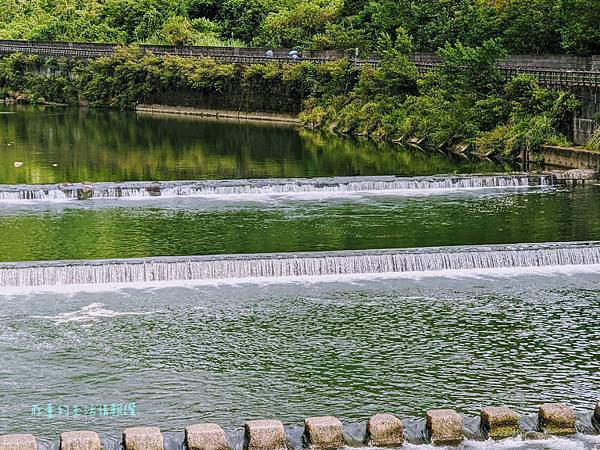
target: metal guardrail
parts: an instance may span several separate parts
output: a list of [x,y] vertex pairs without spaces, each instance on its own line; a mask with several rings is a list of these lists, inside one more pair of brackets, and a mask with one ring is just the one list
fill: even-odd
[[[523,67],[508,65],[499,65],[499,69],[508,79],[520,74],[529,74],[538,79],[541,84],[550,87],[589,87],[600,88],[600,71],[586,71],[580,70],[558,69],[530,67]],[[434,63],[414,62],[420,73],[427,73],[435,69],[439,64]]]
[[[296,61],[287,54],[293,49],[244,48],[232,47],[215,47],[187,46],[183,47],[151,45],[139,45],[140,50],[159,56],[174,55],[186,57],[210,57],[220,61],[227,61],[243,63],[256,61],[261,62],[276,60]],[[112,44],[95,44],[64,42],[47,42],[15,41],[1,40],[0,45],[0,54],[14,53],[18,52],[45,56],[66,57],[86,59],[112,55],[122,45]],[[302,60],[321,62],[351,57],[352,53],[345,51],[319,50],[303,50]],[[273,56],[266,56],[269,49]]]
[[[347,58],[356,66],[376,66],[378,62],[376,58],[364,59],[356,59],[351,51],[312,50],[304,50],[302,58],[298,59],[291,58],[288,54],[291,49],[271,49],[273,56],[267,56],[268,48],[207,47],[191,46],[181,47],[169,46],[139,45],[140,49],[158,56],[173,55],[198,58],[209,57],[221,62],[243,64],[260,64],[270,62],[295,63],[302,61],[320,63]],[[84,60],[113,55],[120,45],[61,42],[8,41],[0,41],[0,54],[21,53],[38,55],[42,56],[75,58]],[[504,64],[500,64],[499,69],[509,77],[524,73],[530,74],[537,78],[541,84],[552,87],[600,87],[600,71],[593,71],[562,69],[556,69],[544,67],[523,67]],[[416,54],[410,58],[422,73],[427,73],[439,65],[439,59],[432,55],[424,54]]]
[[600,72],[596,71],[569,70],[565,69],[561,70],[548,69],[544,68],[526,68],[507,66],[501,66],[499,69],[509,77],[513,77],[520,74],[525,73],[532,75],[539,80],[540,84],[551,87],[587,87],[600,88]]

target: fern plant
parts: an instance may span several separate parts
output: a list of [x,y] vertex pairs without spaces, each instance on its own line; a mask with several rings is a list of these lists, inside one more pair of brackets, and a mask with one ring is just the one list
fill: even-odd
[[600,152],[600,127],[598,127],[590,139],[587,143],[586,147],[591,150]]

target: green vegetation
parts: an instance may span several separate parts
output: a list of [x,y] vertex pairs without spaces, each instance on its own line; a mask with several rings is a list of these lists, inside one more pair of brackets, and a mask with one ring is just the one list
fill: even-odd
[[568,144],[564,135],[569,120],[580,104],[573,96],[564,92],[541,87],[535,78],[523,74],[506,81],[496,67],[496,60],[503,55],[503,49],[494,41],[486,41],[481,47],[469,48],[462,45],[446,46],[439,52],[445,62],[440,68],[424,76],[418,76],[414,67],[403,54],[411,46],[406,36],[400,32],[394,46],[388,41],[381,54],[382,62],[379,67],[366,69],[357,74],[353,87],[343,92],[329,88],[323,96],[309,98],[300,119],[310,127],[401,142],[416,143],[442,149],[471,146],[479,153],[507,158],[517,157],[524,152],[535,152],[543,143]]
[[[438,149],[463,150],[469,147],[483,154],[512,158],[526,152],[534,152],[543,143],[564,144],[568,122],[579,105],[571,95],[540,86],[534,78],[522,75],[508,81],[496,68],[497,59],[509,53],[600,53],[600,0],[369,0],[30,0],[0,0],[0,39],[99,41],[133,44],[112,56],[87,63],[16,55],[0,59],[0,96],[33,103],[47,101],[126,109],[161,98],[173,92],[196,92],[221,95],[224,108],[248,108],[241,103],[259,89],[264,89],[263,96],[288,100],[286,112],[296,112],[307,127]],[[134,43],[185,45],[251,45],[324,49],[359,49],[364,53],[377,54],[381,63],[376,67],[357,68],[346,60],[316,66],[307,62],[243,66],[175,57],[160,58],[138,52]],[[433,72],[422,76],[406,56],[413,51],[437,51],[445,63]]]
[[598,128],[597,128],[595,132],[587,144],[587,148],[594,151],[600,152],[600,127]]
[[16,54],[0,59],[0,96],[31,103],[54,102],[126,109],[130,109],[141,103],[152,103],[164,93],[195,91],[211,94],[226,106],[227,99],[243,98],[249,95],[265,95],[264,89],[275,89],[301,108],[300,120],[309,128],[411,144],[436,149],[471,148],[480,153],[508,159],[518,157],[524,152],[534,152],[544,143],[567,145],[564,131],[579,104],[572,95],[540,86],[535,78],[523,74],[507,81],[496,67],[496,60],[505,53],[497,41],[487,41],[480,47],[446,46],[439,52],[445,63],[430,74],[421,75],[405,55],[412,49],[411,40],[402,29],[397,29],[395,40],[385,36],[379,39],[380,64],[376,67],[356,67],[346,60],[315,64],[306,61],[294,64],[269,63],[244,66],[218,63],[209,58],[198,60],[173,56],[157,57],[143,53],[134,47],[124,47],[113,56],[93,60],[88,63]]
[[359,48],[371,51],[376,49],[379,36],[387,34],[393,37],[400,26],[405,29],[419,51],[435,51],[448,43],[460,42],[471,47],[481,46],[486,40],[495,39],[510,53],[564,53],[589,54],[600,53],[600,0],[422,0],[417,2],[406,0],[26,0],[0,0],[0,39],[62,40],[131,43],[222,45],[257,45],[314,48]]

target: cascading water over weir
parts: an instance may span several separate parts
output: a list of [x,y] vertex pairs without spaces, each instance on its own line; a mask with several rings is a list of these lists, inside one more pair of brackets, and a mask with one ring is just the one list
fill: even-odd
[[581,243],[559,243],[427,248],[329,252],[200,256],[129,259],[8,263],[0,263],[0,287],[22,287],[154,282],[181,281],[275,279],[294,277],[312,277],[342,275],[394,274],[419,272],[464,271],[487,269],[524,268],[536,268],[554,266],[583,266],[600,264],[600,242],[585,242]]
[[556,180],[554,175],[548,174],[533,175],[525,174],[511,174],[507,175],[468,175],[417,177],[378,176],[368,177],[350,177],[278,179],[182,181],[152,182],[141,182],[39,185],[0,185],[0,201],[57,201],[120,198],[139,198],[162,197],[166,198],[238,195],[253,195],[317,193],[343,193],[401,191],[418,191],[456,189],[511,188],[553,185]]

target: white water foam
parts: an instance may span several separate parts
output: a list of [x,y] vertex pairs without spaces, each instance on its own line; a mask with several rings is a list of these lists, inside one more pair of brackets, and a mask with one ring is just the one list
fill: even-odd
[[103,303],[93,303],[75,311],[62,313],[55,316],[32,316],[33,319],[49,320],[58,324],[84,322],[95,322],[102,319],[126,316],[137,316],[151,314],[153,312],[120,312],[107,309]]
[[[159,271],[151,260],[129,265],[118,262],[82,262],[65,264],[57,262],[39,266],[29,266],[6,269],[6,265],[0,265],[0,280],[4,285],[2,294],[11,295],[34,291],[103,291],[129,287],[136,288],[182,286],[305,283],[355,282],[366,280],[405,278],[415,280],[434,277],[454,278],[511,277],[528,274],[537,275],[600,273],[600,245],[590,245],[552,248],[545,246],[534,251],[530,245],[527,250],[500,250],[492,251],[468,247],[465,251],[442,249],[428,249],[422,253],[399,250],[395,253],[374,254],[367,252],[349,255],[345,252],[331,253],[318,257],[289,256],[283,259],[280,255],[253,255],[238,257],[200,257],[200,267],[194,268],[194,262],[174,259],[170,268],[168,260],[162,263]],[[283,268],[305,269],[316,263],[317,269],[299,271],[292,273],[279,269],[275,271],[272,262],[283,263]],[[384,263],[408,257],[412,265],[385,265],[378,256],[385,256]],[[437,263],[428,265],[417,259],[424,256],[426,262],[437,259]],[[142,276],[148,268],[152,268],[153,277]],[[247,267],[269,269],[261,274]],[[456,267],[458,261],[464,261],[463,267]],[[353,262],[358,257],[364,260],[359,263]],[[5,270],[12,270],[7,278]],[[242,272],[235,264],[241,264]],[[248,270],[244,277],[243,270]]]
[[553,437],[549,439],[537,440],[524,440],[520,437],[510,438],[496,441],[492,440],[481,441],[467,440],[456,446],[436,446],[429,444],[413,444],[405,443],[402,448],[418,450],[465,450],[469,449],[484,450],[531,450],[535,449],[540,450],[595,450],[600,449],[600,441],[597,436],[577,435],[571,438],[567,438]]
[[366,193],[377,195],[403,195],[420,192],[441,193],[458,190],[524,188],[534,186],[549,186],[555,181],[551,175],[534,175],[514,174],[512,175],[479,175],[457,176],[411,177],[382,176],[378,177],[347,177],[300,179],[183,181],[108,183],[56,185],[0,185],[0,201],[12,203],[49,201],[60,202],[76,200],[103,199],[126,199],[135,200],[155,198],[205,197],[225,199],[229,198],[236,199],[251,197],[326,195],[330,196]]

